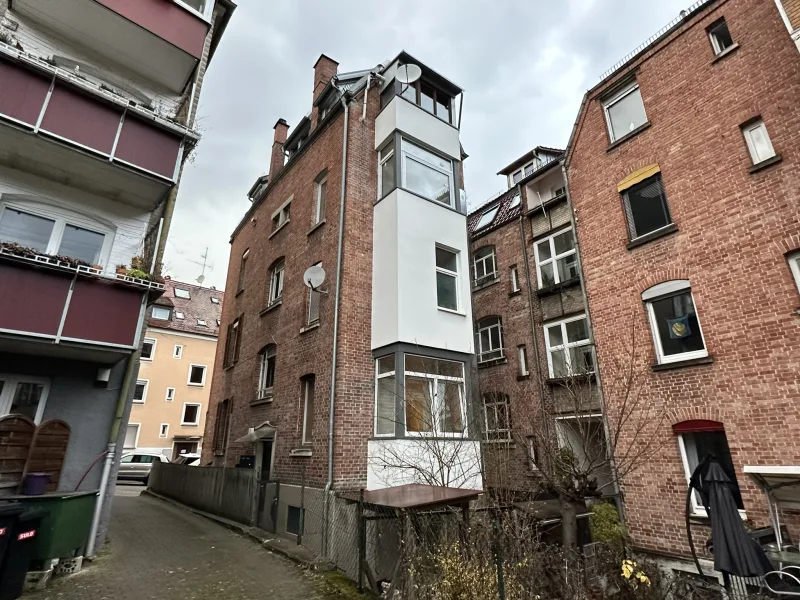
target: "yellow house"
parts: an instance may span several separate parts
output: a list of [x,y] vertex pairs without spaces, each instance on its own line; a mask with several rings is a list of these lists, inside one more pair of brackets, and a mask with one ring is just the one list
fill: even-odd
[[167,292],[149,309],[148,324],[142,350],[141,361],[125,443],[125,451],[135,450],[162,453],[172,460],[183,454],[200,452],[202,444],[218,338],[221,310],[224,293],[213,288],[206,288],[167,279]]

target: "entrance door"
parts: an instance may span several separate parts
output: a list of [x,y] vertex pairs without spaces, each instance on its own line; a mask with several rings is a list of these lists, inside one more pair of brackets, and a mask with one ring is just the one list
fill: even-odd
[[[257,524],[262,527],[273,531],[275,521],[272,513],[277,510],[277,506],[273,507],[271,498],[268,502],[267,488],[269,481],[272,460],[273,440],[263,440],[258,445],[256,466],[258,479],[258,488],[257,511],[254,517]],[[269,515],[269,519],[265,518]]]
[[173,454],[172,459],[173,461],[177,459],[180,455],[187,454],[193,454],[197,452],[198,446],[198,442],[174,442]]
[[37,425],[41,422],[49,389],[49,379],[0,374],[0,416],[8,414],[20,414],[32,419]]

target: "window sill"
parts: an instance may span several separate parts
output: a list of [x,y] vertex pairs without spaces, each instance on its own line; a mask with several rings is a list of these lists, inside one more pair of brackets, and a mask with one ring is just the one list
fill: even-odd
[[735,43],[718,54],[712,59],[711,64],[714,64],[721,60],[725,57],[735,52],[739,47],[739,43]]
[[306,326],[302,328],[301,327],[300,333],[302,334],[316,329],[320,327],[320,323],[321,322],[317,321],[314,323]]
[[580,383],[587,382],[591,382],[595,381],[595,373],[589,373],[587,374],[582,374],[565,377],[552,377],[547,379],[546,383],[551,386],[568,384],[570,382],[576,382]]
[[513,439],[485,439],[481,441],[486,444],[499,445],[506,445],[511,448],[515,448],[516,445]]
[[265,308],[260,311],[259,316],[262,316],[282,305],[282,298],[281,298],[274,301]]
[[516,380],[519,381],[529,380],[530,378],[530,373],[526,373],[528,374],[517,375]]
[[187,427],[194,428],[199,427],[199,423],[181,423],[180,427]]
[[268,237],[268,239],[271,239],[281,231],[290,223],[290,219],[288,219],[271,233]]
[[616,148],[630,139],[638,135],[650,127],[651,123],[648,121],[616,140],[607,147],[607,152],[609,152]]
[[499,283],[500,280],[498,276],[493,277],[495,278],[483,280],[480,284],[474,284],[471,290],[473,293],[484,289],[489,287],[495,284]]
[[626,247],[629,250],[645,244],[678,231],[678,227],[673,222],[667,225],[649,233],[638,237],[629,242]]
[[458,311],[437,306],[437,309],[440,311],[452,314],[466,317],[466,313]]
[[[204,383],[188,383],[187,385],[191,387],[204,387]],[[232,364],[231,366],[233,366]]]
[[311,448],[295,448],[290,450],[290,456],[295,457],[312,457],[313,453]]
[[659,364],[655,364],[651,366],[651,370],[655,372],[664,371],[694,366],[710,364],[714,362],[713,356],[709,356],[698,358]]
[[749,168],[749,172],[752,174],[758,172],[782,161],[782,156],[779,154],[777,154],[772,157],[758,163],[754,165]]
[[541,297],[557,293],[563,290],[580,284],[580,277],[574,277],[566,281],[561,282],[545,288],[541,288],[536,291],[537,296]]
[[324,225],[326,224],[326,219],[322,219],[321,221],[317,223],[308,231],[306,235],[309,236],[320,228]]
[[478,362],[478,369],[487,368],[503,364],[507,364],[507,360],[504,356],[496,359]]
[[258,406],[272,403],[274,398],[271,395],[266,397],[251,401],[249,406]]
[[520,295],[522,291],[521,289],[517,290],[514,290],[509,292],[509,297],[512,297]]
[[143,405],[147,402],[143,400],[133,400],[132,403],[135,404],[139,404]]
[[235,297],[239,297],[244,291],[244,288],[241,288],[243,289],[239,289],[235,294]]

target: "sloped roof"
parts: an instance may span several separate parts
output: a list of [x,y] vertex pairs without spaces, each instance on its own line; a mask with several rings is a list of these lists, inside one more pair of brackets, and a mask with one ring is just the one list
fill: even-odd
[[[520,217],[523,209],[521,200],[516,206],[511,207],[512,201],[519,191],[516,186],[471,212],[468,216],[468,232],[472,240],[509,222]],[[499,206],[499,210],[491,223],[480,228],[476,229],[478,223],[482,214]]]
[[[218,337],[219,333],[218,321],[221,317],[222,304],[224,297],[223,291],[167,279],[165,282],[166,292],[156,301],[155,306],[173,307],[172,321],[150,318],[147,326],[213,337]],[[189,294],[189,299],[176,297],[175,288],[186,290]],[[184,319],[178,319],[175,315],[179,312],[184,314]],[[205,321],[206,326],[198,325],[199,320]],[[212,302],[212,298],[218,299],[219,303]]]

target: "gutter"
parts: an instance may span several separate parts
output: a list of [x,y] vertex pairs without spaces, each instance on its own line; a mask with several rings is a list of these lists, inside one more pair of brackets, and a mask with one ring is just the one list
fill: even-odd
[[346,193],[346,178],[347,162],[350,94],[345,92],[340,99],[344,114],[341,185],[340,198],[336,277],[334,303],[334,316],[329,407],[327,467],[327,480],[324,490],[325,497],[323,523],[323,539],[322,554],[328,556],[330,530],[330,494],[333,484],[334,421],[335,411],[335,394],[338,342],[339,324],[339,310],[341,291],[343,251],[344,217]]

